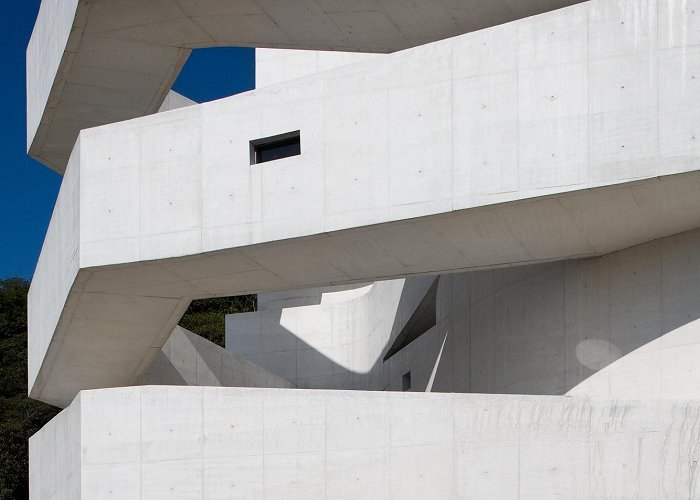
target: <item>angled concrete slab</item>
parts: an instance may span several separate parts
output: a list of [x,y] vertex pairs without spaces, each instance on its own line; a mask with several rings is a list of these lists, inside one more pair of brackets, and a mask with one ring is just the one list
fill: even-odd
[[270,372],[177,325],[153,362],[147,369],[138,385],[176,385],[199,386],[243,387],[276,388],[294,388],[293,384]]
[[636,498],[652,500],[698,497],[696,464],[700,457],[700,401],[585,400],[568,397],[214,388],[170,387],[137,387],[82,392],[73,404],[30,439],[30,486],[32,498],[108,498],[118,493],[119,498],[389,498],[393,499],[518,498]]

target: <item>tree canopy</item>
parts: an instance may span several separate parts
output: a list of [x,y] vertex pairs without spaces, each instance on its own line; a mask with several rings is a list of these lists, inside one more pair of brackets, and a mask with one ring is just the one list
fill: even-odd
[[60,411],[56,408],[27,398],[27,302],[26,298],[30,283],[25,279],[12,278],[0,281],[0,500],[28,498],[28,439]]
[[241,296],[196,300],[192,301],[187,311],[180,322],[180,326],[193,332],[220,346],[225,348],[225,315],[231,314],[256,311],[257,305],[257,295],[245,295]]

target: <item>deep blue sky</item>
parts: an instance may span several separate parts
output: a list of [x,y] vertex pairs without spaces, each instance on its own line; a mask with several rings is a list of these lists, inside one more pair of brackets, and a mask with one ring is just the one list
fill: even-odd
[[[2,47],[0,63],[0,97],[3,103],[0,119],[0,279],[15,276],[30,278],[33,273],[60,184],[61,176],[26,156],[25,53],[39,6],[40,0],[22,0],[14,2],[5,2],[0,20],[0,42]],[[226,48],[195,50],[174,86],[175,90],[200,103],[254,88],[254,53],[253,49]]]

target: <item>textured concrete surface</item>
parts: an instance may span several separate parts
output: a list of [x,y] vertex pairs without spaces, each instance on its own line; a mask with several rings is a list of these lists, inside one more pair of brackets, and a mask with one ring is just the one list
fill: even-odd
[[534,499],[666,499],[697,498],[700,449],[700,401],[586,400],[566,397],[365,392],[168,387],[145,387],[84,391],[71,406],[30,439],[32,498],[53,500],[84,498],[156,499],[249,498],[286,499]]
[[293,388],[293,384],[199,336],[183,328],[178,326],[172,333],[159,354],[148,368],[139,382],[139,385],[173,385],[275,388]]
[[[273,372],[303,388],[378,390],[388,389],[390,384],[390,370],[395,370],[399,380],[408,369],[399,373],[399,366],[393,361],[382,363],[382,358],[393,338],[397,336],[434,278],[422,278],[383,281],[349,290],[318,290],[319,297],[316,301],[312,290],[258,295],[259,311],[251,313],[230,315],[226,317],[226,343],[227,349]],[[416,382],[423,384],[420,376]]]
[[[629,499],[699,498],[700,420],[700,152],[700,15],[696,0],[594,0],[549,13],[576,0],[376,1],[44,0],[28,52],[28,146],[30,154],[65,175],[29,295],[29,396],[68,408],[30,439],[31,498],[164,498]],[[231,44],[283,48],[258,50],[258,90],[202,106],[168,90],[192,48]],[[191,298],[259,292],[259,312],[227,318],[227,352],[175,326]],[[250,165],[250,140],[300,130],[302,155],[260,165]],[[427,330],[385,361],[412,324]],[[496,24],[547,11],[542,15],[502,25]]]
[[269,0],[230,1],[226,0],[164,0],[145,2],[141,0],[45,0],[42,4],[27,52],[28,105],[27,122],[28,148],[30,155],[59,172],[63,172],[80,129],[142,116],[157,111],[192,49],[216,46],[244,46],[372,52],[391,52],[518,19],[576,3],[581,0],[464,0],[457,2],[426,0],[407,6],[403,0],[368,0],[348,3],[331,0],[299,0],[292,2]]
[[382,54],[343,52],[282,49],[271,49],[257,48],[255,52],[255,72],[256,88],[261,88],[325,71],[339,67],[349,65],[375,58],[381,58]]
[[402,375],[410,371],[413,391],[569,395],[610,398],[700,399],[700,230],[694,230],[601,257],[440,276],[436,301],[437,324],[386,362],[381,361],[433,281],[432,277],[378,282],[355,291],[313,290],[261,295],[259,312],[227,316],[227,349],[303,387],[324,389],[401,390]]
[[[700,54],[691,38],[672,38],[688,21],[682,9],[670,11],[660,3],[624,0],[590,2],[555,12],[315,74],[234,97],[83,132],[62,189],[80,207],[59,205],[52,225],[78,220],[78,231],[65,236],[51,228],[31,292],[30,384],[33,397],[66,405],[80,389],[135,383],[160,349],[191,298],[331,285],[424,274],[600,255],[700,226],[699,144],[693,126],[700,119],[695,68],[700,67]],[[301,129],[302,155],[260,166],[249,165],[249,140]],[[77,257],[79,273],[62,277]],[[118,348],[127,338],[130,352]]]

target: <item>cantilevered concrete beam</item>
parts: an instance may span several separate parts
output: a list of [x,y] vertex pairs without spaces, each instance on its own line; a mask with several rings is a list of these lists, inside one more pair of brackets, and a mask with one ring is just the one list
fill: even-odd
[[344,1],[321,0],[44,0],[27,53],[28,109],[28,154],[62,174],[79,131],[87,128],[146,115],[158,110],[192,48],[219,46],[246,46],[370,52],[391,52],[526,17],[577,3],[582,0],[462,0],[457,2],[388,0]]
[[[137,380],[160,349],[191,298],[300,288],[599,255],[700,226],[700,145],[695,128],[700,119],[700,49],[667,37],[683,20],[636,0],[593,2],[424,46],[214,102],[84,131],[74,149],[30,292],[29,381],[33,397],[65,406],[80,389],[127,385]],[[301,130],[301,155],[251,166],[250,140]]]

